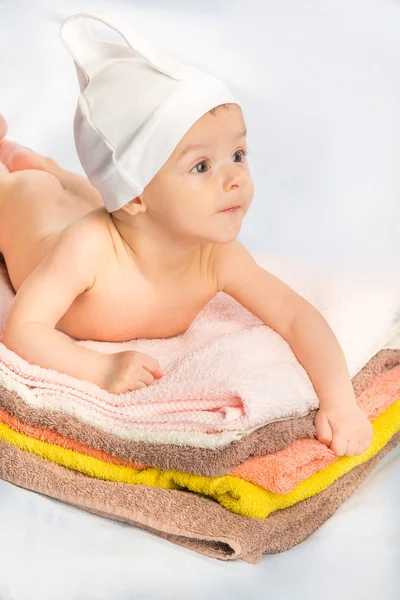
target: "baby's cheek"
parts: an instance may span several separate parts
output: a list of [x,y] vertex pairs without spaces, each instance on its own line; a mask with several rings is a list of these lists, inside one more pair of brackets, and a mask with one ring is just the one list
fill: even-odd
[[250,204],[252,201],[254,194],[254,183],[252,179],[250,177],[249,180],[246,186],[246,195],[248,200],[248,204]]

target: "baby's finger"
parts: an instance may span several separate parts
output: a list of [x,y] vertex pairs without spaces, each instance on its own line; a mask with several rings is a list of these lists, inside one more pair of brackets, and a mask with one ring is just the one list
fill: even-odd
[[358,452],[359,444],[358,440],[349,440],[347,446],[346,455],[348,456],[352,456],[357,454]]
[[135,380],[135,381],[129,389],[132,391],[138,390],[147,387],[146,384],[138,379]]
[[364,453],[369,447],[371,443],[372,442],[368,440],[366,441],[360,442],[359,445],[357,454],[360,455]]
[[106,387],[107,391],[114,394],[120,394],[129,392],[144,388],[146,385],[142,382],[136,379],[130,384],[124,382],[122,383],[118,381],[114,382]]
[[142,361],[143,366],[155,376],[159,376],[158,377],[162,376],[162,372],[160,368],[160,366],[157,360],[150,356],[143,354],[142,355]]
[[147,386],[149,386],[153,383],[154,379],[153,375],[146,369],[144,367],[140,372],[137,378]]
[[316,420],[316,432],[318,441],[325,444],[329,446],[332,440],[332,430],[328,420],[326,416],[322,414],[321,418]]
[[336,455],[337,456],[342,456],[346,454],[348,441],[346,437],[339,433],[334,433],[331,445],[330,444],[330,448]]

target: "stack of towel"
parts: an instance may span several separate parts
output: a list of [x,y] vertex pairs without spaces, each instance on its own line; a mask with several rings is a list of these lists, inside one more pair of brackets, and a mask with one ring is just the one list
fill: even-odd
[[[0,477],[12,483],[39,492],[97,514],[132,523],[199,552],[223,559],[241,558],[254,564],[264,552],[281,552],[302,541],[314,531],[349,497],[382,457],[400,441],[400,349],[382,349],[399,328],[393,323],[400,306],[400,291],[389,279],[372,290],[354,279],[329,275],[329,282],[283,258],[256,257],[261,264],[292,286],[324,314],[343,347],[359,405],[373,424],[374,434],[370,448],[360,456],[337,458],[331,450],[316,440],[314,422],[318,401],[308,376],[285,341],[225,294],[220,294],[208,304],[186,333],[168,340],[138,340],[126,343],[79,342],[107,353],[130,348],[155,356],[166,374],[147,389],[115,396],[87,382],[32,365],[0,344]],[[4,266],[0,270],[0,332],[13,297]]]

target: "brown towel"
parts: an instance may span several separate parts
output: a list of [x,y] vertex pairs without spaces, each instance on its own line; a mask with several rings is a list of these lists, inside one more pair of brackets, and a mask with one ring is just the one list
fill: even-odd
[[[269,424],[240,439],[220,448],[210,449],[164,444],[151,444],[147,442],[133,442],[103,431],[94,426],[81,421],[72,416],[63,413],[31,407],[16,394],[0,387],[0,407],[23,422],[54,431],[117,457],[140,463],[147,463],[153,466],[211,477],[215,477],[226,474],[253,456],[264,456],[286,448],[294,439],[315,437],[314,417],[315,411],[304,417]],[[370,385],[374,377],[400,364],[400,350],[380,350],[353,379],[353,386],[357,396]]]
[[0,440],[0,478],[17,485],[79,507],[89,512],[129,523],[157,534],[171,541],[211,557],[227,560],[239,558],[251,563],[256,563],[263,553],[276,553],[284,551],[303,541],[322,525],[357,488],[382,458],[400,442],[400,434],[398,432],[382,450],[367,462],[357,467],[337,480],[329,487],[319,494],[285,509],[277,511],[264,520],[248,518],[230,512],[214,501],[191,492],[159,489],[140,485],[135,486],[98,480],[57,465]]

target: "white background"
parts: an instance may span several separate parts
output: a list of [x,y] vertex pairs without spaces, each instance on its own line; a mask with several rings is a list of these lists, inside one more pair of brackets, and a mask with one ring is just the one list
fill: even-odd
[[[72,136],[72,123],[78,88],[72,60],[57,35],[63,17],[85,10],[112,10],[125,16],[164,49],[223,78],[242,104],[249,132],[249,160],[255,184],[255,198],[240,237],[250,250],[293,254],[343,265],[377,265],[391,271],[400,267],[399,234],[400,205],[400,2],[393,0],[151,0],[99,1],[0,0],[0,110],[10,122],[9,137],[59,160],[64,167],[80,171]],[[266,557],[256,566],[211,560],[127,526],[101,519],[0,482],[0,599],[35,600],[163,598],[319,598],[325,599],[398,598],[400,553],[400,516],[399,451],[391,453],[362,487],[319,531],[303,544],[282,555]]]
[[336,260],[386,261],[400,259],[397,239],[400,212],[400,2],[393,0],[156,0],[95,1],[1,0],[0,109],[10,121],[10,136],[55,158],[71,169],[80,170],[72,139],[72,121],[78,90],[72,59],[58,37],[58,28],[63,17],[85,10],[114,10],[128,19],[163,48],[222,77],[242,103],[249,132],[249,160],[255,183],[254,204],[245,221],[241,238],[250,250],[316,255]]

